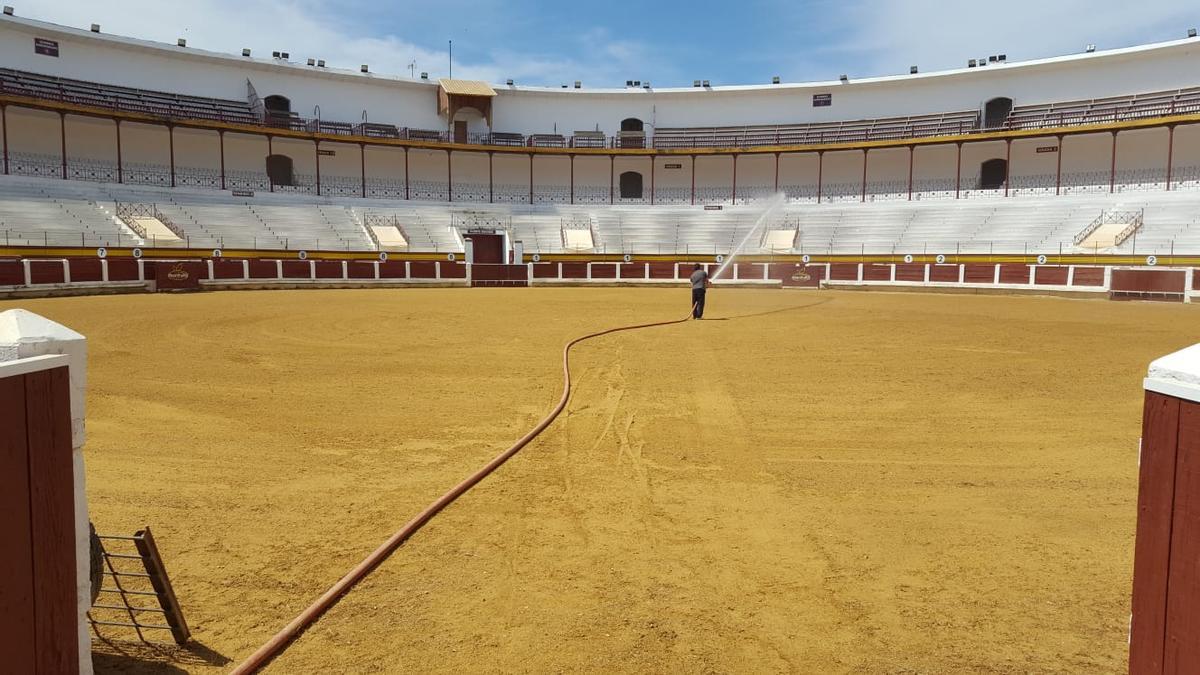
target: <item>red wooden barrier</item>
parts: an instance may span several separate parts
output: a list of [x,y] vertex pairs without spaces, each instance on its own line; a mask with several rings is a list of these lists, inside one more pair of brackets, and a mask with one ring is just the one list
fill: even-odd
[[[0,540],[5,541],[6,553],[0,557],[0,654],[4,654],[4,671],[18,673],[73,673],[79,670],[79,647],[77,622],[73,460],[69,374],[66,365],[6,376],[0,368],[0,514]],[[16,373],[21,361],[11,363]]]
[[1200,668],[1200,344],[1157,360],[1151,365],[1146,384],[1140,459],[1137,534],[1135,546],[1129,672],[1138,675],[1197,672]]
[[172,291],[193,290],[200,290],[200,280],[207,277],[207,264],[203,261],[193,260],[191,261],[159,261],[146,264],[153,267],[153,277],[156,290],[161,291],[168,290]]
[[24,276],[23,265],[20,260],[14,259],[0,260],[0,286],[7,285],[24,285]]

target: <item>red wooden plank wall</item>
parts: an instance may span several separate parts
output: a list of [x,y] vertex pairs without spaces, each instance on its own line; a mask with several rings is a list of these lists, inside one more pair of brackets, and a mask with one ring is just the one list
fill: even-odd
[[5,517],[0,519],[0,532],[11,554],[0,556],[0,654],[4,654],[6,671],[36,673],[70,673],[78,671],[79,662],[76,606],[74,492],[68,367],[62,367],[0,379],[0,499]]
[[1135,551],[1129,672],[1133,674],[1191,673],[1200,670],[1200,404],[1148,391],[1145,396],[1139,482],[1137,535]]

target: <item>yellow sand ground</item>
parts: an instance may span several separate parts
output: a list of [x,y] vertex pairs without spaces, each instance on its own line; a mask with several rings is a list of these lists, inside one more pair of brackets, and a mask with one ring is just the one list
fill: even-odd
[[[1150,359],[1198,341],[1197,307],[1048,298],[716,289],[706,321],[606,337],[577,351],[578,389],[567,412],[545,435],[421,531],[272,665],[268,672],[580,671],[979,672],[1116,672],[1125,668],[1142,377]],[[189,650],[135,648],[114,632],[94,650],[98,672],[212,672],[230,669],[429,501],[523,434],[558,398],[560,345],[571,336],[609,325],[676,317],[686,312],[686,289],[414,289],[250,292],[0,301],[0,310],[20,305],[71,326],[90,338],[88,489],[93,519],[105,534],[153,526],[197,642]]]

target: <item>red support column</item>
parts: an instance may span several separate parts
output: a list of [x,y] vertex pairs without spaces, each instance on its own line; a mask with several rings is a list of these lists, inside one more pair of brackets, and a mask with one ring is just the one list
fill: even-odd
[[452,166],[451,151],[446,149],[447,155],[447,195],[449,203],[453,201],[452,184]]
[[529,159],[529,202],[532,206],[534,202],[534,179],[533,170],[534,154],[530,152]]
[[65,113],[60,113],[61,150],[61,171],[62,179],[67,180],[67,160],[66,151],[65,128]]
[[776,151],[775,156],[775,166],[774,189],[774,193],[779,193],[779,173],[780,153]]
[[490,151],[488,152],[489,168],[489,203],[494,203],[494,184],[493,163],[494,153]]
[[573,205],[574,203],[574,154],[569,154],[570,171],[569,188],[570,195],[569,198],[569,203]]
[[913,178],[914,158],[915,146],[909,146],[910,154],[909,160],[908,183],[908,200],[911,201],[913,193]]
[[1008,197],[1010,192],[1011,172],[1011,151],[1012,139],[1006,139],[1006,160],[1005,169],[1006,173],[1004,183],[1005,187],[1004,196]]
[[[273,147],[272,136],[268,134],[267,136],[268,144],[268,157],[273,156]],[[273,178],[268,170],[269,191],[274,193],[274,189]]]
[[961,176],[962,154],[962,149],[963,143],[958,141],[957,146],[956,182],[956,199],[960,199],[961,187]]
[[224,130],[218,130],[219,138],[220,171],[221,190],[226,190],[225,156],[224,147]]
[[610,155],[610,205],[615,203],[614,184],[614,175],[615,155]]
[[314,140],[315,173],[316,191],[318,196],[321,196],[320,163],[319,139]]
[[1110,193],[1115,193],[1115,179],[1117,150],[1117,131],[1112,131],[1112,155],[1110,177]]
[[735,152],[733,155],[732,180],[732,203],[736,205],[737,189],[737,160],[738,156]]
[[1064,150],[1063,143],[1064,137],[1060,134],[1057,138],[1057,153],[1056,184],[1056,195],[1061,195],[1061,178],[1062,158]]
[[122,145],[120,119],[114,118],[115,126],[117,165],[117,175],[119,184],[123,183],[123,170]]
[[[1171,166],[1175,161],[1175,125],[1173,124],[1166,128],[1166,191],[1171,192]],[[8,173],[8,151],[5,149],[5,173]]]
[[654,206],[655,196],[655,169],[656,161],[653,155],[650,158],[651,167],[650,178],[650,204]]
[[692,154],[691,159],[691,204],[695,206],[695,186],[696,182],[695,177],[695,170],[696,156]]
[[863,160],[862,181],[861,200],[864,204],[865,202],[867,187],[867,168],[869,149],[863,148]]
[[9,160],[7,134],[7,118],[6,114],[7,106],[0,105],[0,131],[3,135],[3,152],[4,174],[9,175]]
[[360,165],[361,187],[361,194],[362,198],[367,198],[365,163],[365,143],[360,143]]
[[410,185],[409,162],[409,150],[406,146],[404,149],[404,159],[405,181],[405,199],[410,200]]
[[824,151],[818,151],[818,174],[817,197],[817,204],[821,203],[822,197],[823,166],[823,155]]

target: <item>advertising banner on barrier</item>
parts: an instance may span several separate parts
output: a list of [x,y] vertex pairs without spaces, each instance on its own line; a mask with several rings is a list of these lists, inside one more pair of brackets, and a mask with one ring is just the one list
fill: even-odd
[[208,275],[205,261],[157,261],[152,263],[154,267],[153,277],[156,291],[177,291],[200,290],[200,280]]

